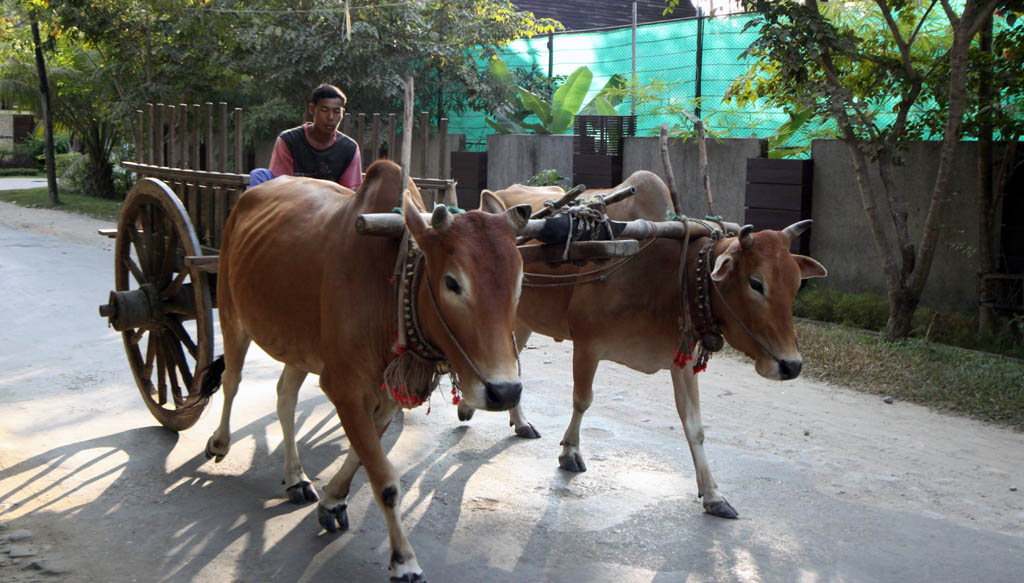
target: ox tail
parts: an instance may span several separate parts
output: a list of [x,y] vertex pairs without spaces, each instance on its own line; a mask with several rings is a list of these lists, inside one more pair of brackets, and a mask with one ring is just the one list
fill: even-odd
[[203,371],[200,389],[200,397],[208,398],[214,394],[220,388],[225,367],[224,356],[220,355]]

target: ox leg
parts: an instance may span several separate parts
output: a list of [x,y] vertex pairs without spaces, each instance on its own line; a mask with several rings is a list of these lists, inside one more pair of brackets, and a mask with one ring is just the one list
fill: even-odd
[[215,431],[208,441],[205,452],[207,459],[214,458],[217,463],[221,462],[230,449],[231,440],[230,429],[230,418],[233,401],[237,393],[246,354],[251,341],[245,333],[237,330],[231,329],[222,322],[224,345],[224,360],[225,368],[222,379],[223,406],[220,423]]
[[[510,426],[514,427],[515,434],[520,437],[530,439],[536,439],[542,437],[536,429],[527,419],[520,404],[509,410]],[[533,331],[519,323],[516,330],[515,336],[520,354],[524,349]]]
[[[359,458],[354,449],[350,448],[346,456],[342,466],[324,489],[324,496],[318,508],[319,521],[324,528],[330,532],[344,532],[348,530],[349,524],[347,516],[347,498],[350,492],[351,484],[356,472],[361,464]],[[397,407],[386,404],[377,410],[374,416],[374,422],[379,440],[387,429]]]
[[570,423],[561,441],[562,451],[558,459],[560,468],[573,472],[585,472],[587,468],[579,449],[580,441],[580,429],[583,416],[591,404],[593,399],[592,384],[599,360],[584,347],[576,346],[573,352],[573,377],[574,381],[573,402],[573,411]]
[[351,450],[338,473],[328,486],[320,506],[344,504],[353,475],[361,462],[366,469],[376,500],[384,515],[388,527],[391,550],[389,565],[392,583],[427,583],[412,547],[402,526],[399,506],[401,498],[401,485],[396,471],[383,450],[380,438],[389,425],[397,407],[390,400],[379,403],[369,411],[358,398],[351,398],[347,395],[341,399],[332,398],[338,411],[343,427],[351,445]]
[[285,458],[283,483],[286,487],[286,496],[292,504],[301,504],[317,501],[318,497],[311,481],[302,469],[295,438],[295,412],[299,390],[307,375],[306,371],[286,365],[277,383],[277,411],[283,435],[283,445]]
[[692,360],[684,369],[671,367],[671,373],[677,410],[682,423],[694,463],[698,488],[698,495],[702,500],[705,511],[713,515],[725,518],[738,518],[738,513],[720,492],[711,472],[704,450],[704,430],[701,417],[697,376],[692,373]]
[[[515,434],[520,437],[530,439],[536,439],[541,437],[540,433],[536,429],[527,419],[520,405],[518,405],[509,410],[509,414],[510,426],[514,427]],[[516,331],[516,338],[520,353],[525,347],[528,340],[532,333],[531,329],[518,325]],[[470,420],[475,412],[475,410],[463,401],[458,404],[458,418],[461,422]]]

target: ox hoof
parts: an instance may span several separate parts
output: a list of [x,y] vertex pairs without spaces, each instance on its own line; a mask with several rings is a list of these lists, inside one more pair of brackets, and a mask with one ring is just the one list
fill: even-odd
[[515,428],[515,434],[521,438],[532,439],[537,439],[541,437],[540,433],[539,433],[531,423],[527,423],[527,424],[519,426]]
[[565,470],[576,473],[581,473],[587,471],[586,465],[582,457],[579,453],[573,453],[559,456],[559,466]]
[[292,504],[300,505],[312,502],[317,502],[319,498],[315,490],[310,482],[304,480],[286,488],[286,493],[289,500]]
[[227,452],[228,451],[218,452],[213,449],[213,437],[210,437],[206,445],[205,452],[205,456],[207,460],[214,459],[215,463],[220,463],[223,459]]
[[734,519],[738,518],[738,513],[728,501],[724,499],[712,502],[704,502],[703,506],[706,512],[712,515],[723,518]]
[[423,574],[408,573],[400,577],[390,577],[390,583],[429,583]]
[[330,533],[345,532],[349,529],[349,524],[347,514],[347,504],[339,504],[331,508],[327,508],[323,506],[318,506],[317,509],[318,520],[321,526]]
[[476,410],[469,407],[464,407],[460,404],[458,408],[458,417],[459,421],[469,421],[473,416]]

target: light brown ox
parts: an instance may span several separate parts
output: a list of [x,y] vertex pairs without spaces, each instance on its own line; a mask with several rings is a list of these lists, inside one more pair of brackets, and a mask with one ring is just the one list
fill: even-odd
[[[356,194],[330,182],[284,176],[250,189],[239,200],[227,221],[220,253],[217,287],[224,348],[223,363],[224,406],[221,422],[207,445],[207,455],[222,459],[230,447],[229,419],[247,348],[252,340],[285,366],[278,383],[278,412],[284,436],[285,482],[292,502],[316,501],[317,495],[302,469],[295,444],[294,413],[298,390],[307,373],[320,374],[320,385],[336,409],[351,448],[341,468],[325,488],[317,510],[320,524],[329,531],[347,530],[347,497],[354,474],[362,461],[377,501],[385,516],[390,536],[392,581],[426,581],[400,522],[401,485],[379,441],[399,406],[390,391],[382,390],[383,371],[393,358],[397,329],[396,289],[390,282],[400,245],[396,239],[357,235],[354,223],[361,213],[386,213],[401,204],[409,233],[424,253],[426,272],[414,294],[424,336],[447,355],[452,369],[461,377],[464,402],[489,410],[506,410],[518,403],[521,390],[512,335],[523,264],[515,243],[516,232],[530,214],[525,206],[499,214],[474,211],[454,216],[442,207],[435,209],[429,225],[419,213],[424,204],[411,180],[403,199],[400,167],[382,160],[369,167],[364,184]],[[219,382],[220,373],[211,366],[207,393]],[[439,313],[433,309],[430,288],[437,299]],[[439,312],[453,333],[446,333]]]
[[[697,380],[690,361],[683,370],[673,366],[674,352],[680,340],[681,305],[680,241],[659,239],[606,281],[561,287],[531,287],[529,273],[566,274],[594,270],[593,263],[583,267],[566,264],[556,268],[533,264],[526,266],[527,273],[518,312],[517,339],[522,348],[533,331],[554,338],[573,340],[573,415],[561,442],[560,467],[577,473],[587,470],[580,449],[580,428],[583,415],[592,402],[592,384],[599,361],[610,360],[648,374],[670,368],[676,405],[695,464],[698,491],[706,511],[717,516],[736,517],[737,513],[716,486],[704,452]],[[714,266],[711,277],[719,293],[711,292],[712,313],[729,344],[756,360],[755,369],[763,377],[782,380],[796,378],[803,364],[794,335],[791,305],[802,278],[826,276],[826,269],[814,259],[789,253],[790,243],[810,221],[779,231],[763,231],[719,240],[714,248]],[[617,220],[664,220],[672,202],[667,187],[657,175],[643,171],[632,174],[623,184],[637,187],[636,196],[608,207],[608,215]],[[529,204],[536,210],[543,208],[543,200],[557,196],[562,192],[517,185],[495,193],[505,205]],[[690,313],[695,316],[695,262],[706,237],[689,243],[688,261]],[[518,406],[509,413],[517,434],[526,437],[539,436]],[[459,407],[459,419],[468,419],[473,409],[468,404]],[[588,194],[601,194],[602,190],[588,190]]]

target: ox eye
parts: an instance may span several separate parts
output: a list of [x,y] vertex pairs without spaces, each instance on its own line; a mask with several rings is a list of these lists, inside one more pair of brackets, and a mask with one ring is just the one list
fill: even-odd
[[451,275],[446,275],[444,278],[445,284],[448,290],[449,290],[456,294],[461,294],[461,287],[456,279]]
[[749,277],[749,283],[750,287],[757,292],[762,295],[764,295],[764,290],[763,283],[758,279],[754,277]]

